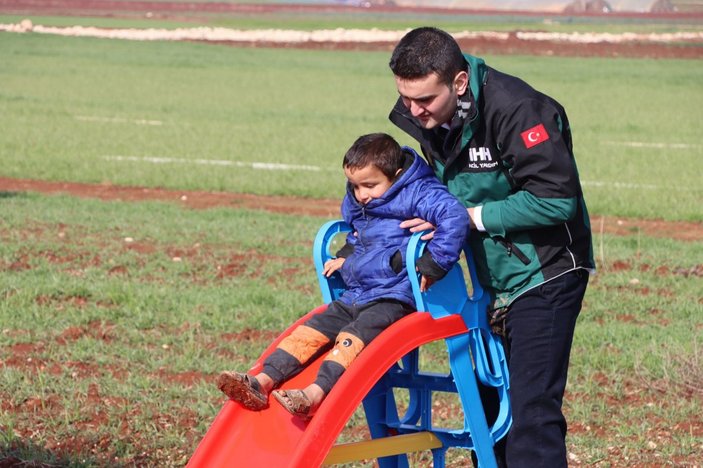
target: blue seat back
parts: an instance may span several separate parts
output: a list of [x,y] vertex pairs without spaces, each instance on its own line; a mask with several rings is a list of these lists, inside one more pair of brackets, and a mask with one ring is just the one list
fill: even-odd
[[325,262],[334,257],[334,253],[329,251],[336,236],[350,232],[351,228],[347,223],[341,220],[334,220],[326,223],[319,229],[313,244],[313,259],[323,300],[326,305],[337,299],[345,292],[346,287],[339,271],[332,274],[329,278],[324,276],[323,271]]
[[[446,339],[451,371],[448,382],[437,382],[423,390],[411,387],[409,407],[404,417],[400,418],[391,411],[395,405],[391,392],[384,401],[387,408],[382,413],[387,415],[385,425],[405,430],[418,422],[417,430],[427,430],[431,423],[418,420],[431,418],[425,413],[431,412],[431,398],[429,394],[433,391],[449,391],[456,388],[464,408],[465,418],[463,431],[450,431],[450,436],[444,436],[437,430],[437,435],[449,444],[471,448],[477,451],[480,466],[493,466],[490,447],[507,433],[512,421],[508,396],[509,384],[507,362],[500,337],[492,333],[488,321],[488,308],[490,304],[490,297],[479,284],[471,250],[466,246],[463,251],[471,283],[471,294],[468,293],[463,268],[457,263],[441,281],[434,284],[425,292],[420,292],[420,278],[416,270],[416,262],[428,244],[420,238],[425,233],[416,233],[411,238],[406,253],[406,262],[416,304],[417,310],[429,312],[434,318],[441,318],[451,314],[460,314],[467,328],[466,334]],[[344,221],[329,221],[321,227],[315,239],[313,256],[323,300],[328,303],[339,298],[346,288],[340,274],[336,272],[328,278],[323,275],[324,263],[335,255],[330,250],[336,236],[350,232],[351,228]],[[420,377],[417,349],[402,359],[402,366],[396,366],[388,372],[385,383],[381,387],[403,388],[401,381]],[[488,428],[476,382],[497,389],[499,404],[498,416]],[[372,436],[379,430],[371,428]]]

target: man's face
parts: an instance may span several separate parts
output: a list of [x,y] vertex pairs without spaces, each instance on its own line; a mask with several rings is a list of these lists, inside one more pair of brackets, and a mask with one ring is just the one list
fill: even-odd
[[[365,205],[374,199],[379,198],[391,187],[393,181],[388,178],[379,168],[372,164],[360,168],[351,168],[345,167],[344,170],[346,177],[353,188],[355,197],[360,204]],[[400,172],[400,168],[396,174]]]
[[450,122],[456,110],[458,96],[465,92],[468,81],[468,74],[462,70],[454,79],[450,87],[440,81],[440,77],[435,73],[431,73],[421,78],[409,80],[394,76],[398,92],[404,104],[409,110],[412,115],[424,128],[431,129]]

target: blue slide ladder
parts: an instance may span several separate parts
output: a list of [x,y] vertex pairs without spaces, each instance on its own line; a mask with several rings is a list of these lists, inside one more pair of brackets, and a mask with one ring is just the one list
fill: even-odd
[[[508,396],[509,384],[506,358],[500,337],[493,333],[488,323],[487,310],[491,299],[478,284],[473,257],[468,245],[463,248],[473,292],[468,294],[462,266],[458,264],[440,281],[434,284],[424,293],[420,292],[419,277],[414,264],[426,247],[426,242],[421,240],[422,233],[416,233],[411,238],[406,255],[406,262],[418,311],[427,311],[436,319],[452,314],[460,314],[467,328],[466,333],[446,338],[450,370],[449,374],[428,373],[420,369],[419,348],[409,353],[381,378],[364,399],[363,404],[372,439],[421,432],[432,432],[442,443],[442,447],[432,450],[434,467],[444,467],[447,448],[456,447],[474,450],[480,467],[492,468],[497,466],[493,449],[494,444],[506,434],[512,422]],[[348,233],[351,229],[344,221],[330,221],[321,227],[315,239],[313,257],[324,302],[328,303],[340,297],[346,288],[338,271],[327,279],[322,273],[324,263],[334,255],[329,251],[338,235]],[[434,427],[432,419],[432,392],[458,393],[464,412],[464,427],[451,429]],[[497,417],[491,423],[487,421],[479,393],[479,384],[494,389],[498,397]],[[406,454],[378,458],[380,468],[410,467]],[[393,389],[407,389],[409,399],[408,408],[401,417],[398,412]]]

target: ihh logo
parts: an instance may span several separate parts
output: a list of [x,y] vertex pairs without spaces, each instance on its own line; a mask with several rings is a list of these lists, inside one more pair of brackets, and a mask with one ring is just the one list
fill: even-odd
[[478,148],[469,148],[469,157],[471,162],[482,161],[492,161],[492,157],[489,148],[483,147]]

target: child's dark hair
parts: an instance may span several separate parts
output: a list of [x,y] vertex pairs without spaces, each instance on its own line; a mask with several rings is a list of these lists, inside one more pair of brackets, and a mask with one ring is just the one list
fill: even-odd
[[453,37],[446,32],[432,27],[422,27],[409,31],[397,44],[392,54],[389,65],[395,76],[405,80],[413,80],[425,77],[431,73],[436,73],[439,77],[441,82],[450,86],[457,73],[466,69],[465,60],[459,46]]
[[391,136],[384,133],[375,133],[360,136],[345,154],[342,167],[350,169],[361,169],[370,165],[374,165],[385,175],[391,180],[393,180],[398,170],[403,167],[405,159],[401,147]]

